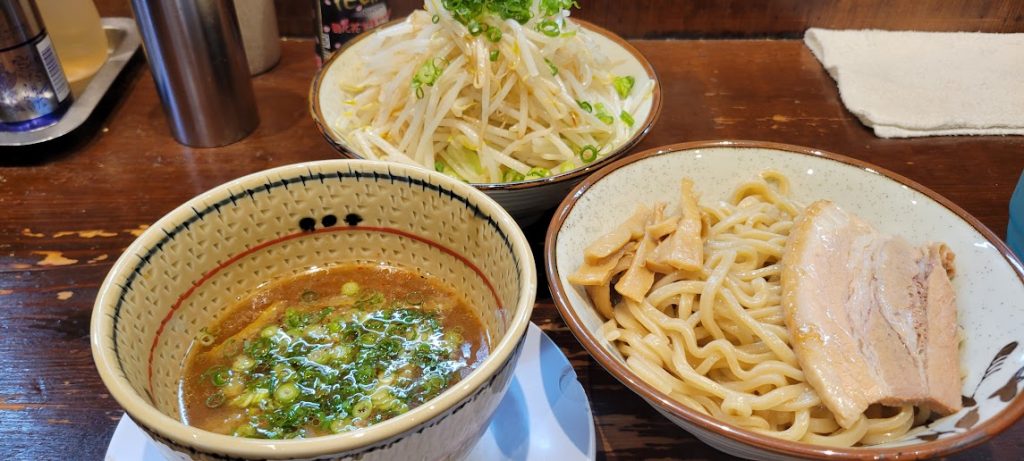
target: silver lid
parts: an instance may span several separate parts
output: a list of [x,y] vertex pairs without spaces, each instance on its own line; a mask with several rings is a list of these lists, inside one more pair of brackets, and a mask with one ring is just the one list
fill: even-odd
[[33,0],[0,0],[0,50],[17,46],[29,41],[43,31],[43,23]]

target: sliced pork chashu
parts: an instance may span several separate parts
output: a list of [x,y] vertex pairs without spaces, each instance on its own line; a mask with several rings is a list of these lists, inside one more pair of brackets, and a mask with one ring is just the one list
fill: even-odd
[[957,337],[957,318],[954,293],[950,278],[952,274],[952,253],[942,244],[932,244],[922,248],[914,247],[902,238],[879,233],[867,223],[827,201],[818,201],[809,206],[797,220],[787,243],[782,262],[783,306],[794,349],[808,381],[819,393],[826,407],[835,414],[840,425],[850,428],[870,404],[899,405],[905,404],[926,405],[943,415],[961,408],[961,383]]

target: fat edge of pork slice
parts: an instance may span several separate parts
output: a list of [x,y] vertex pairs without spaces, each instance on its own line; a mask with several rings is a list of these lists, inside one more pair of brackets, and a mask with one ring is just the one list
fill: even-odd
[[955,291],[951,282],[953,253],[943,244],[932,243],[927,248],[928,269],[926,279],[926,284],[928,291],[928,336],[926,345],[928,352],[926,357],[927,377],[930,393],[929,398],[925,403],[941,414],[949,414],[959,411],[962,407],[962,375],[960,367],[959,328]]

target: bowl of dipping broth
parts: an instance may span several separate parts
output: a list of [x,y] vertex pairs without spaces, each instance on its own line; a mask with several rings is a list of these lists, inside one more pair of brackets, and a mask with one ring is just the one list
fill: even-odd
[[361,160],[329,160],[278,167],[231,181],[191,199],[150,226],[118,259],[98,292],[91,323],[92,352],[102,380],[114,398],[170,459],[439,459],[463,457],[484,432],[509,383],[535,299],[536,277],[533,258],[524,236],[508,213],[478,189],[439,173],[415,167]]

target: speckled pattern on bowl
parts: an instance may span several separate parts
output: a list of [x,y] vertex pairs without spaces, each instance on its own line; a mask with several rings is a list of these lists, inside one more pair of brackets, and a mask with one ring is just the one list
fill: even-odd
[[[644,56],[624,39],[605,29],[585,21],[573,19],[588,33],[615,64],[611,71],[617,75],[645,75],[654,82],[651,96],[641,103],[634,117],[633,134],[620,145],[598,160],[575,170],[545,178],[511,183],[481,183],[473,185],[487,193],[506,209],[517,221],[524,225],[535,221],[543,212],[555,207],[571,188],[587,175],[616,159],[636,145],[650,130],[660,113],[662,101],[661,87],[653,68]],[[331,127],[329,122],[342,114],[341,98],[333,97],[330,88],[337,86],[342,76],[353,68],[345,65],[345,58],[353,53],[360,53],[367,43],[366,38],[404,20],[398,19],[359,36],[348,42],[327,61],[312,82],[309,98],[310,111],[317,126],[324,137],[341,155],[351,158],[360,158]]]
[[[812,149],[764,142],[720,141],[678,144],[644,152],[616,162],[586,179],[561,204],[549,229],[545,247],[547,277],[557,308],[575,335],[600,364],[669,419],[708,444],[727,453],[751,459],[905,459],[938,456],[978,444],[1017,421],[1024,411],[1024,395],[1020,395],[1021,377],[1024,373],[1024,273],[1020,263],[991,231],[954,204],[909,179],[853,159]],[[583,250],[595,237],[606,233],[631,214],[638,203],[668,202],[671,208],[678,203],[678,183],[682,177],[692,178],[703,201],[724,200],[739,182],[769,168],[783,172],[791,179],[792,195],[805,205],[817,199],[830,199],[875,225],[880,231],[904,236],[912,242],[945,241],[956,254],[957,274],[953,282],[958,295],[959,321],[966,336],[960,360],[966,372],[963,389],[965,409],[915,431],[899,441],[873,447],[837,449],[779,440],[751,432],[690,410],[641,380],[627,368],[621,355],[598,333],[602,321],[583,291],[567,282],[567,277],[581,264]]]
[[[506,390],[536,296],[536,275],[533,257],[521,230],[504,210],[480,191],[440,174],[420,168],[363,160],[331,160],[280,167],[247,176],[205,192],[166,215],[141,235],[120,257],[100,288],[92,316],[91,337],[94,360],[105,385],[134,421],[157,441],[169,459],[359,459],[364,460],[457,458],[468,451],[483,433]],[[300,440],[273,441],[239,438],[211,433],[182,424],[178,418],[177,381],[187,348],[200,329],[225,316],[225,309],[262,283],[312,268],[347,261],[378,261],[420,269],[438,277],[466,296],[491,334],[491,355],[464,379],[430,401],[398,417],[354,432]]]

